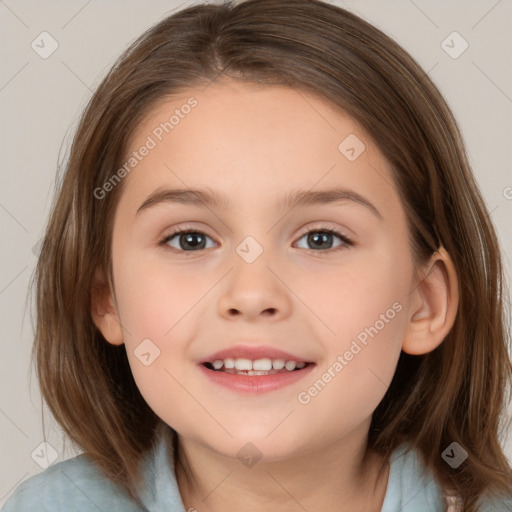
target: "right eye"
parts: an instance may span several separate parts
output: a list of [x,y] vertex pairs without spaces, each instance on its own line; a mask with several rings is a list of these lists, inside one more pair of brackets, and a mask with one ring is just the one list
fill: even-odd
[[[187,229],[181,229],[165,235],[160,241],[158,245],[164,246],[168,246],[179,252],[191,252],[208,248],[210,247],[205,247],[206,239],[212,240],[211,237],[200,231]],[[173,242],[179,246],[177,247],[170,243]],[[172,240],[176,238],[176,241]]]

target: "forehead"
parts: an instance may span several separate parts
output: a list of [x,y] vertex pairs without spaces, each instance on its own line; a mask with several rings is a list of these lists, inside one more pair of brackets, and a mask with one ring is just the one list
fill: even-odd
[[390,167],[380,151],[353,119],[321,98],[293,88],[233,82],[212,83],[204,89],[191,88],[164,99],[151,109],[131,136],[126,158],[146,146],[150,147],[130,171],[125,184],[125,199],[139,202],[157,187],[208,187],[239,199],[257,194],[262,198],[272,198],[298,188],[311,189],[339,185],[354,187],[373,196],[380,193],[385,196],[380,201],[399,200],[394,189]]

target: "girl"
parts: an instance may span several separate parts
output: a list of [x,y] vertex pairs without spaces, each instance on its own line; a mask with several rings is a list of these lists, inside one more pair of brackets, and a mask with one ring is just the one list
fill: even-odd
[[317,0],[252,0],[186,8],[155,25],[127,50],[100,85],[83,114],[45,236],[36,274],[37,322],[35,353],[42,394],[63,429],[84,454],[54,465],[20,485],[3,510],[199,511],[326,510],[392,512],[512,510],[512,473],[499,443],[511,370],[506,337],[501,259],[495,232],[470,169],[459,129],[441,94],[415,61],[386,35],[348,11]]

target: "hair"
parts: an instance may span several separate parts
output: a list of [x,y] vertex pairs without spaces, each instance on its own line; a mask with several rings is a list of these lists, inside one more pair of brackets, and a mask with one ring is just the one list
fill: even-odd
[[[466,511],[473,512],[484,493],[509,493],[512,487],[512,471],[501,449],[500,417],[506,413],[505,390],[510,388],[512,374],[503,301],[506,288],[497,236],[471,170],[460,129],[450,109],[433,82],[412,57],[386,34],[347,10],[318,0],[250,0],[188,7],[158,22],[132,43],[104,77],[81,116],[53,204],[35,273],[36,307],[34,354],[42,396],[67,436],[98,464],[104,474],[137,500],[141,464],[163,422],[145,402],[134,381],[124,347],[108,344],[92,320],[91,307],[94,269],[101,268],[112,284],[111,238],[115,208],[124,186],[122,181],[101,200],[94,194],[123,163],[130,136],[147,113],[169,95],[225,78],[271,86],[280,85],[316,95],[357,121],[391,164],[394,182],[407,214],[412,253],[417,266],[427,261],[442,246],[453,260],[459,280],[460,298],[455,323],[441,345],[420,357],[401,353],[391,386],[372,415],[367,447],[388,457],[404,441],[420,451],[424,464],[433,471],[441,484],[458,492]],[[470,455],[456,471],[440,455],[453,442],[459,443]]]

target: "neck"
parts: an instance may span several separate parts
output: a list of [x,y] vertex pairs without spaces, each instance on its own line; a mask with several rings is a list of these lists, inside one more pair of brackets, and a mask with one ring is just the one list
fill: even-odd
[[366,443],[348,444],[344,438],[311,453],[303,453],[285,460],[273,461],[261,460],[251,467],[244,466],[239,460],[221,455],[202,445],[194,443],[179,436],[175,468],[177,480],[185,510],[204,512],[232,512],[241,510],[252,512],[276,509],[285,512],[295,512],[301,508],[310,512],[317,510],[343,512],[380,512],[386,491],[389,472],[387,461],[377,454],[366,450]]

